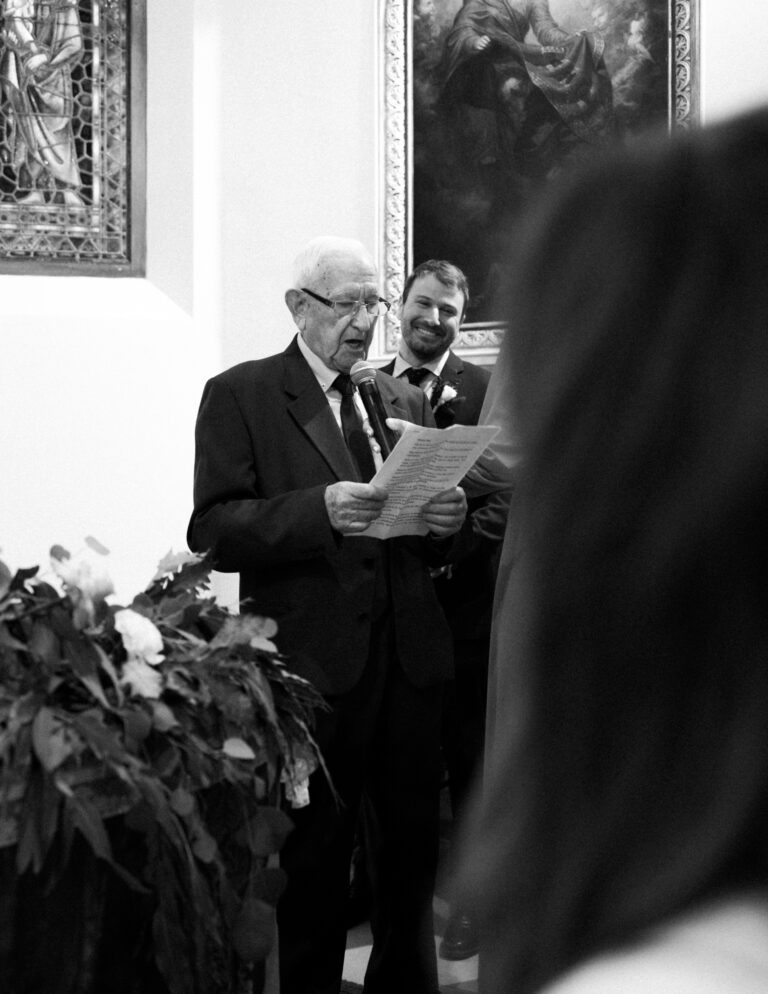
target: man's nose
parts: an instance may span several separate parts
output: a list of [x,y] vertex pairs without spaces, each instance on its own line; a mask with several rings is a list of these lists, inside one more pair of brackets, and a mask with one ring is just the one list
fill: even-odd
[[375,315],[371,315],[366,308],[364,301],[360,301],[354,313],[351,323],[353,326],[361,328],[369,328],[375,320]]

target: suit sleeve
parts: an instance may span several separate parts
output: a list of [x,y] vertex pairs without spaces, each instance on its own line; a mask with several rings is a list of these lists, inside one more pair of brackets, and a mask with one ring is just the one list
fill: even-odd
[[336,544],[325,506],[325,484],[266,497],[259,492],[253,437],[236,398],[228,384],[214,377],[205,386],[197,418],[195,433],[194,506],[187,534],[189,546],[193,551],[210,553],[216,569],[226,572],[332,555]]

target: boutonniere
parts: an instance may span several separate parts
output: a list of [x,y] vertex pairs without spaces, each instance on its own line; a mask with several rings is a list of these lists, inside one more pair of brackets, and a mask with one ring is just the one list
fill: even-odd
[[442,406],[450,404],[457,400],[458,394],[455,384],[443,380],[437,376],[430,400],[432,409],[435,410]]
[[434,414],[436,424],[438,428],[448,427],[455,422],[456,416],[454,405],[460,403],[463,398],[458,396],[457,384],[445,381],[438,377],[435,382],[430,401]]

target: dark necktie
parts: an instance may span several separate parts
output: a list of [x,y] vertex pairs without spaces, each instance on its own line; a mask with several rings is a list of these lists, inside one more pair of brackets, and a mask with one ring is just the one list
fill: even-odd
[[375,465],[368,437],[363,429],[362,422],[354,402],[354,386],[348,374],[339,374],[331,384],[341,393],[342,397],[340,410],[342,430],[348,448],[357,466],[362,481],[367,482],[375,475]]
[[412,385],[421,386],[426,378],[429,374],[429,370],[423,367],[419,368],[411,367],[404,371],[405,376]]

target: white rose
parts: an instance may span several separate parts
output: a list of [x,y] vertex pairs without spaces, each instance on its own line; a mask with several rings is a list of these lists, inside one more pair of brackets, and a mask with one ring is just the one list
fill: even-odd
[[117,631],[121,634],[124,645],[130,660],[139,659],[146,663],[156,665],[163,661],[163,643],[161,634],[155,625],[146,617],[131,609],[122,609],[115,614],[114,624]]
[[124,664],[119,683],[133,693],[146,698],[157,699],[161,696],[162,688],[162,678],[160,673],[141,659],[131,658]]
[[437,406],[441,406],[444,404],[449,403],[456,399],[457,395],[457,391],[453,387],[448,384],[446,384],[443,388],[442,392],[439,398]]

